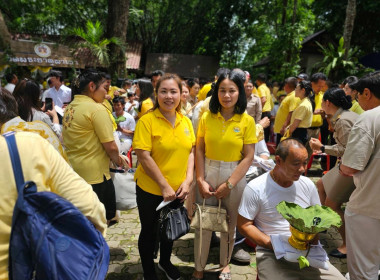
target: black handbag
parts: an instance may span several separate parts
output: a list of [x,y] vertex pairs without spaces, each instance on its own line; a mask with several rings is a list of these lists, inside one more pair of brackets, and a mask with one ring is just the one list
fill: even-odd
[[159,232],[161,237],[169,241],[174,241],[185,235],[190,231],[190,227],[187,210],[183,205],[183,203],[177,203],[177,201],[174,201],[162,209],[160,213],[159,226]]

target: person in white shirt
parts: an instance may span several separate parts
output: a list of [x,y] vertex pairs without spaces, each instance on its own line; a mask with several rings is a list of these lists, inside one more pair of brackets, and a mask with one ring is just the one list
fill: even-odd
[[308,161],[308,154],[306,148],[297,139],[289,138],[279,143],[275,157],[276,165],[273,170],[254,179],[245,188],[239,208],[238,225],[239,232],[246,236],[249,240],[257,244],[256,253],[256,257],[259,280],[286,279],[345,279],[343,276],[335,267],[328,263],[329,269],[325,270],[312,267],[307,267],[300,270],[298,263],[290,262],[282,258],[278,260],[274,253],[270,235],[277,234],[290,234],[289,224],[276,209],[277,204],[283,201],[293,202],[304,208],[321,203],[314,183],[308,177],[301,176],[305,171]]
[[7,82],[7,85],[3,88],[9,91],[11,93],[13,93],[14,90],[16,85],[18,82],[18,78],[15,74],[11,73],[7,73],[5,77]]
[[45,98],[48,97],[52,98],[55,105],[60,106],[58,107],[63,108],[69,103],[70,103],[72,98],[71,89],[64,85],[63,82],[62,73],[59,71],[53,70],[49,75],[50,80],[52,85],[53,85],[47,92],[44,96],[42,101],[45,102]]
[[138,114],[137,111],[139,104],[139,102],[135,100],[135,93],[129,92],[127,94],[128,100],[125,104],[125,108],[124,110],[128,113],[135,119],[136,119]]
[[113,102],[114,112],[112,113],[115,119],[117,126],[117,134],[120,141],[120,152],[126,155],[131,147],[135,128],[135,121],[133,117],[128,113],[124,111],[125,101],[123,97],[114,97]]

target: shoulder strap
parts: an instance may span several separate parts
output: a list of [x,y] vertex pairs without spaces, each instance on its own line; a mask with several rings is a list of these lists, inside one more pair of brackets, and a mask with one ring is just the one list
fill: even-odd
[[7,143],[8,148],[12,164],[13,171],[17,188],[18,192],[18,193],[22,192],[22,189],[25,182],[24,181],[23,173],[19,155],[16,142],[15,136],[15,132],[10,132],[3,134]]

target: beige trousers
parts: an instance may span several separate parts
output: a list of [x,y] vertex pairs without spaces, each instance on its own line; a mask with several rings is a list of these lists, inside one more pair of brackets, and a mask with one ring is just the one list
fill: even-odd
[[380,263],[380,220],[351,212],[346,209],[345,212],[346,237],[347,247],[347,262],[350,278],[350,280],[377,280]]
[[[229,216],[229,233],[221,233],[220,244],[220,266],[225,267],[230,261],[234,245],[236,224],[238,215],[238,209],[243,191],[246,185],[245,175],[242,180],[233,188],[228,196],[222,200],[222,206],[226,209]],[[239,162],[225,162],[206,159],[205,162],[205,180],[215,189],[216,189],[229,178]],[[195,231],[194,249],[195,269],[198,271],[203,271],[206,265],[209,253],[212,231],[202,230],[202,251],[200,256],[198,249],[199,248],[200,230]],[[218,201],[214,196],[206,200],[206,205],[214,206],[218,206]],[[198,189],[197,194],[197,203],[204,203]]]
[[293,262],[289,262],[282,258],[277,260],[273,251],[259,249],[256,253],[256,260],[257,264],[258,276],[260,280],[272,280],[276,279],[287,280],[316,280],[320,279],[327,280],[345,280],[345,277],[329,262],[329,270],[325,270],[312,267],[306,267],[301,270],[298,263]]

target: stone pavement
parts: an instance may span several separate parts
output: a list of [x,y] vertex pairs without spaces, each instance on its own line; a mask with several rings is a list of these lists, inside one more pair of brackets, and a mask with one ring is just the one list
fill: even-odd
[[[110,248],[111,259],[107,279],[112,280],[124,279],[129,280],[138,280],[142,279],[142,269],[137,245],[140,228],[140,223],[137,208],[121,212],[120,222],[108,229],[107,236],[107,241]],[[190,279],[194,267],[193,246],[194,233],[191,232],[174,243],[173,253],[171,260],[179,269],[184,280]],[[251,250],[251,264],[243,266],[236,263],[231,263],[231,268],[232,276],[234,280],[256,279],[256,260],[253,250]],[[327,252],[329,252],[340,245],[341,240],[337,230],[332,228],[325,234],[320,234],[321,241]],[[347,271],[346,259],[338,259],[331,257],[330,262],[344,275]],[[211,248],[208,262],[216,268],[219,258],[218,256],[219,252],[218,248]],[[314,182],[318,180],[321,174],[320,169],[308,174]],[[205,273],[205,280],[218,279],[218,274],[214,273]],[[166,277],[156,268],[159,279],[166,279]],[[209,264],[206,269],[211,267]]]

